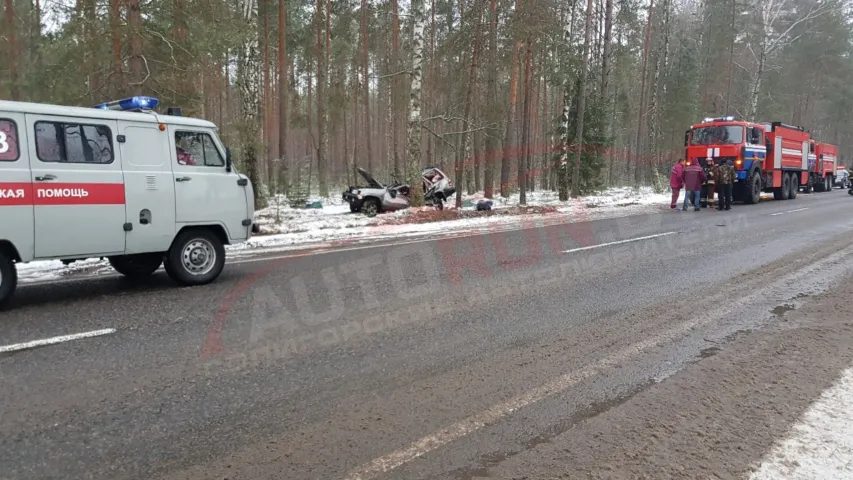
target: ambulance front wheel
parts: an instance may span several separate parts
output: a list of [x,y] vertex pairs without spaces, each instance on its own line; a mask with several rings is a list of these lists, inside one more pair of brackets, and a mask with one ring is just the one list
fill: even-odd
[[0,250],[0,310],[12,296],[17,286],[17,273],[16,266],[12,257]]
[[169,276],[177,283],[188,286],[203,285],[214,281],[222,272],[225,262],[225,251],[223,243],[212,231],[206,228],[195,228],[181,232],[175,240],[166,257],[164,265]]

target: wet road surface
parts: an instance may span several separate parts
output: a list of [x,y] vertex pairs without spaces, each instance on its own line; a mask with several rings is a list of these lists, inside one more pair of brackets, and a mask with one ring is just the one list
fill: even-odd
[[[522,230],[310,253],[261,256],[230,264],[217,284],[198,288],[177,288],[161,273],[138,285],[112,277],[22,287],[10,310],[0,313],[0,346],[112,328],[112,333],[0,354],[0,478],[293,478],[600,478],[676,478],[711,471],[726,479],[747,473],[853,359],[845,300],[853,265],[853,199],[840,191],[734,208],[731,212],[672,212],[558,225],[518,225]],[[688,470],[661,470],[666,461]]]

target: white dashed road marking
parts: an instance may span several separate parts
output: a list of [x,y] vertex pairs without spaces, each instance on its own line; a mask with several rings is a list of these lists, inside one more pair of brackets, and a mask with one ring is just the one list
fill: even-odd
[[803,208],[791,210],[783,212],[779,212],[771,214],[769,215],[772,216],[776,216],[785,214],[789,213],[793,213],[802,211],[810,209],[807,207],[805,208]]
[[577,248],[564,251],[563,253],[570,253],[604,247],[608,246],[621,244],[645,240],[675,234],[678,232],[672,231],[663,233],[646,236],[611,242],[590,246]]
[[112,328],[92,331],[68,335],[59,336],[50,338],[3,346],[0,346],[0,353],[6,353],[29,349],[43,346],[56,344],[79,339],[106,335],[114,333],[116,330]]
[[812,404],[799,421],[790,431],[787,439],[776,444],[756,471],[751,475],[750,480],[792,479],[853,479],[853,369],[848,368],[834,385],[825,391],[816,402]]

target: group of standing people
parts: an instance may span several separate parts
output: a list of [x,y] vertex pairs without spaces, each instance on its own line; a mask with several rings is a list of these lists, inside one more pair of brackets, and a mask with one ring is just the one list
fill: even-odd
[[695,211],[699,211],[702,186],[707,182],[707,200],[709,206],[713,204],[715,186],[719,186],[718,200],[716,210],[731,210],[732,194],[736,173],[732,161],[728,160],[716,166],[714,160],[709,158],[707,161],[710,168],[710,173],[706,174],[705,170],[697,161],[689,162],[685,167],[685,159],[682,158],[672,167],[670,181],[672,191],[671,210],[679,211],[677,204],[681,189],[685,188],[685,197],[681,211],[688,211],[688,206],[691,202]]

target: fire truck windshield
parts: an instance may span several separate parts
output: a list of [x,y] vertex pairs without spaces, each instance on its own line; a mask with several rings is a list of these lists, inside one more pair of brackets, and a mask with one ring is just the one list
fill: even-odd
[[744,126],[730,125],[728,126],[718,126],[700,127],[693,129],[691,141],[691,145],[708,145],[731,144],[738,144],[743,143],[744,137]]

